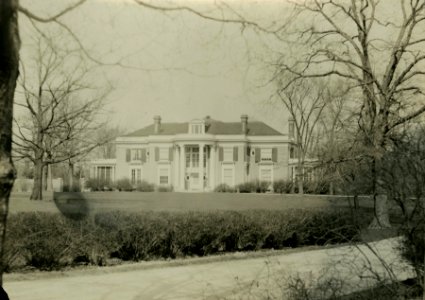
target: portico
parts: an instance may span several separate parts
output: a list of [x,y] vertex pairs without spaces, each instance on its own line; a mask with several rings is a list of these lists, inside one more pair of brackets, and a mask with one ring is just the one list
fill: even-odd
[[174,186],[177,191],[211,191],[215,186],[215,175],[216,147],[215,142],[192,143],[194,142],[182,142],[176,143],[174,147],[175,153],[175,162]]

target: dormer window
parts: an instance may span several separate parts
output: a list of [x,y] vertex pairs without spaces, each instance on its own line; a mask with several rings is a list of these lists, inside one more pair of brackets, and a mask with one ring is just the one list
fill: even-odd
[[191,122],[189,128],[189,133],[192,134],[204,134],[205,132],[205,125],[204,121],[196,120]]

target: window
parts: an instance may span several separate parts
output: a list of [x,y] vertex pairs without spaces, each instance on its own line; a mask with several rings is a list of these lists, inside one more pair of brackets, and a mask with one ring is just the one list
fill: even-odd
[[294,159],[295,157],[295,148],[294,146],[290,146],[289,150],[290,154],[289,152],[289,157],[290,159]]
[[186,157],[186,168],[198,168],[199,166],[199,147],[188,147],[185,149]]
[[130,178],[131,184],[136,184],[141,182],[142,180],[142,172],[141,168],[131,168],[130,173]]
[[188,130],[190,134],[198,135],[200,134],[204,134],[205,132],[205,121],[203,120],[199,120],[199,119],[197,120],[192,120],[190,124],[189,125]]
[[97,171],[98,173],[97,178],[103,181],[110,182],[112,178],[111,173],[112,175],[112,167],[109,167],[99,166]]
[[202,126],[203,128],[203,124],[191,124],[191,133],[194,134],[201,134],[203,133]]
[[159,184],[162,185],[168,185],[169,183],[169,168],[167,167],[160,167],[159,170]]
[[273,171],[271,167],[260,167],[259,173],[260,171],[259,177],[260,181],[273,182]]
[[185,160],[186,164],[186,168],[189,168],[191,165],[191,153],[189,149],[186,149],[185,156],[186,154],[186,158]]
[[233,160],[233,147],[224,147],[223,150],[223,161],[228,162],[234,161]]
[[265,149],[261,149],[261,161],[272,161],[272,150],[271,148],[267,148]]
[[134,161],[138,161],[142,159],[142,149],[131,149],[131,160]]
[[163,148],[159,148],[159,160],[169,160],[169,148],[161,147]]
[[313,168],[311,167],[305,167],[304,172],[304,180],[307,181],[312,181],[313,179]]
[[192,148],[192,167],[194,168],[198,168],[199,166],[199,148]]

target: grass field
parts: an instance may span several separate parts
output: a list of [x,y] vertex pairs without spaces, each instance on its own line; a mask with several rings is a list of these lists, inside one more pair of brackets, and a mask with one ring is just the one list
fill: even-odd
[[[10,202],[10,212],[37,211],[53,212],[64,211],[80,211],[93,213],[106,211],[119,210],[134,212],[141,211],[203,211],[226,210],[282,210],[294,208],[318,208],[347,207],[352,205],[352,197],[337,196],[315,195],[271,194],[206,193],[179,193],[173,192],[167,193],[107,192],[94,192],[90,193],[55,193],[55,201],[29,201],[29,193],[13,193]],[[360,201],[360,207],[373,207],[373,203],[365,196]]]

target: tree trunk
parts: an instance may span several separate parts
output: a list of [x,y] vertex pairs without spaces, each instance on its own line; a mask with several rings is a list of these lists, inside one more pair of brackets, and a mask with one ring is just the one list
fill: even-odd
[[48,168],[46,167],[47,168],[43,168],[43,174],[42,185],[43,191],[46,191],[47,190],[48,176]]
[[303,195],[304,193],[304,187],[303,182],[302,175],[298,177],[298,194]]
[[332,180],[329,182],[329,193],[330,195],[334,195],[334,184]]
[[[424,252],[424,260],[421,262],[423,262],[422,271],[422,300],[425,300],[425,250]],[[424,236],[423,238],[425,238]]]
[[385,190],[383,184],[383,180],[381,179],[382,173],[382,166],[380,158],[375,158],[372,162],[372,170],[373,190],[374,212],[374,217],[371,224],[370,223],[369,228],[374,229],[379,229],[390,228],[391,226],[389,219],[389,215],[388,198]]
[[69,191],[73,192],[74,180],[74,165],[71,163],[69,163],[68,168],[68,185]]
[[47,176],[46,183],[47,181],[46,186],[46,191],[51,192],[53,191],[53,184],[51,164],[48,164],[47,167]]
[[42,200],[43,193],[43,164],[41,161],[37,160],[34,167],[34,183],[31,196],[30,197],[31,200]]
[[373,229],[377,229],[390,228],[391,226],[389,219],[389,212],[387,195],[383,194],[375,194],[373,195],[374,199],[374,218],[372,222],[369,226],[369,228]]
[[[303,195],[304,193],[304,184],[303,186],[304,181],[303,170],[304,164],[299,162],[297,167],[296,174],[298,190],[298,194]],[[300,159],[299,160],[300,162]]]
[[20,45],[17,18],[17,0],[2,0],[0,3],[0,95],[0,244],[0,286],[3,284],[2,277],[4,270],[4,264],[3,260],[5,244],[7,219],[10,193],[16,176],[16,171],[11,158],[12,140],[13,103],[17,77],[18,77],[19,57],[19,49]]

